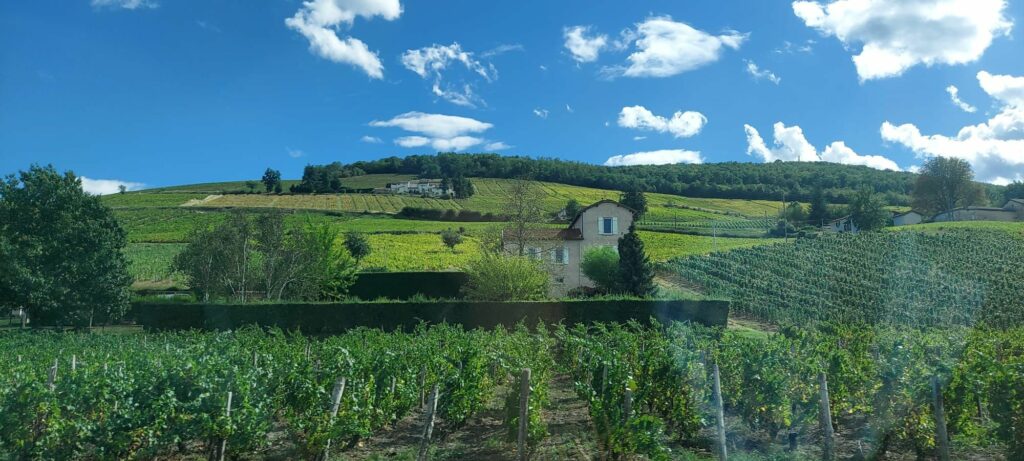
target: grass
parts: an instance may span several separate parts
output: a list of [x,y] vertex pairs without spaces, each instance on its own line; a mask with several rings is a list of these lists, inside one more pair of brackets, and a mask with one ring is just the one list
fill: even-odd
[[779,239],[751,238],[725,238],[721,237],[715,238],[707,236],[641,231],[637,231],[644,242],[646,251],[653,262],[664,262],[676,257],[707,254],[716,251],[725,251],[740,248],[744,248],[768,244],[781,243]]
[[167,207],[173,207],[180,206],[191,200],[196,200],[203,199],[207,195],[194,193],[156,193],[145,191],[138,192],[130,192],[123,194],[114,194],[102,196],[101,200],[107,205],[115,209],[120,208]]

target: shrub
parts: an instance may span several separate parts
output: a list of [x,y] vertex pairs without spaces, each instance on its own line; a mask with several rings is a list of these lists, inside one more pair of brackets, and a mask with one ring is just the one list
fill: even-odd
[[518,256],[485,253],[483,257],[470,263],[465,269],[469,278],[464,290],[466,299],[488,301],[518,301],[541,300],[547,297],[549,278],[540,261]]
[[581,266],[583,273],[596,284],[598,288],[605,292],[611,292],[615,290],[618,278],[619,254],[612,247],[596,247],[588,250],[584,255]]
[[458,244],[462,243],[463,239],[462,234],[451,229],[447,229],[442,231],[440,235],[443,244],[453,251]]

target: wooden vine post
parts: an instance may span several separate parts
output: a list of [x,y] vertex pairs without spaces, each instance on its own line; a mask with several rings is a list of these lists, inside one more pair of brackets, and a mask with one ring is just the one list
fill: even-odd
[[[223,461],[226,459],[227,437],[221,439],[218,450],[217,459],[219,461]],[[225,416],[230,422],[233,396],[233,392],[229,391],[227,394],[227,402]]]
[[932,376],[932,391],[934,415],[936,426],[936,436],[938,456],[939,461],[950,461],[950,449],[948,436],[944,413],[944,409],[940,383],[937,376]]
[[818,375],[819,383],[820,405],[820,423],[823,436],[823,452],[822,456],[823,460],[830,461],[834,459],[834,432],[831,417],[830,401],[826,374],[822,372]]
[[[346,385],[346,377],[341,377],[336,382],[332,392],[330,412],[329,415],[329,427],[333,425],[339,411],[341,401]],[[320,460],[327,461],[332,442],[329,438],[326,442],[323,452]]]
[[623,409],[623,422],[628,423],[630,419],[632,411],[633,401],[633,391],[627,387],[624,392]]
[[723,461],[728,459],[727,449],[723,401],[721,391],[719,366],[716,361],[713,365],[713,394],[716,416],[716,424],[718,443],[717,450],[718,458]]
[[56,378],[58,366],[59,359],[55,359],[53,366],[49,369],[48,380],[48,388],[52,391],[54,391],[56,387]]
[[439,386],[435,383],[432,388],[427,407],[426,419],[423,436],[421,442],[417,458],[417,461],[426,461],[429,450],[430,440],[431,440],[438,398],[439,398]]
[[527,447],[530,391],[531,369],[526,368],[522,370],[520,392],[520,405],[518,423],[517,452],[517,460],[524,461],[527,459]]

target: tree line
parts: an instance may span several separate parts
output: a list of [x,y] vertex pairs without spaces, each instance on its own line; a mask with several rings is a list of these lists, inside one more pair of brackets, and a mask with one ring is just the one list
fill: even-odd
[[[694,165],[682,164],[672,165],[611,167],[551,158],[536,158],[490,154],[470,154],[440,153],[436,155],[415,155],[404,157],[389,157],[372,161],[360,161],[349,164],[337,164],[334,169],[352,174],[410,174],[425,177],[483,177],[507,179],[527,177],[537,180],[604,189],[621,190],[633,189],[694,197],[778,200],[784,193],[793,200],[808,202],[816,189],[821,189],[830,203],[849,203],[860,188],[869,187],[882,195],[887,204],[910,205],[915,178],[911,173],[876,170],[868,167],[814,162],[777,162],[764,164],[729,162]],[[1002,195],[1004,187],[985,185],[985,190],[995,195]]]

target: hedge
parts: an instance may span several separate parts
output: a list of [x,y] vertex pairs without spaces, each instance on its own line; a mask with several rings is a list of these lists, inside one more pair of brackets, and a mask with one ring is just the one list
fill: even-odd
[[467,280],[467,274],[459,272],[366,272],[359,273],[356,281],[349,290],[349,295],[365,300],[372,300],[380,298],[397,299],[410,299],[418,294],[428,298],[442,299],[459,297],[461,289]]
[[547,324],[564,323],[570,325],[577,323],[643,321],[653,318],[663,321],[690,321],[710,326],[726,326],[729,308],[728,301],[602,300],[559,302],[469,302],[465,301],[410,303],[276,304],[241,305],[201,304],[136,303],[133,308],[137,323],[149,331],[184,329],[229,330],[248,325],[296,330],[309,334],[337,333],[356,327],[365,327],[408,331],[421,322],[459,324],[468,329],[477,328],[510,327],[521,321],[533,327],[540,321]]

